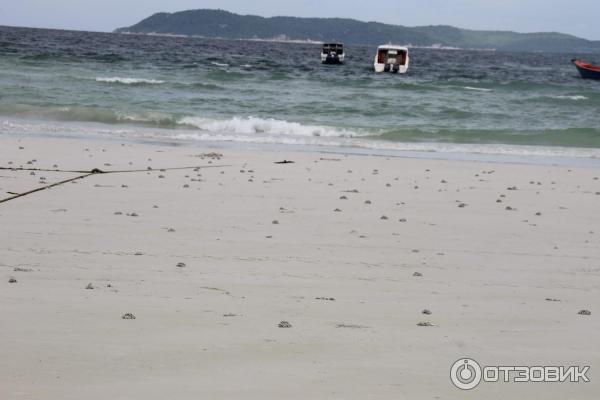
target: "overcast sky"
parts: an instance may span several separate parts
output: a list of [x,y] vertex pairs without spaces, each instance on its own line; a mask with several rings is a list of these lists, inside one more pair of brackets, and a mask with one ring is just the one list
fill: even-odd
[[572,34],[590,39],[600,40],[600,24],[597,19],[600,14],[600,0],[380,0],[376,1],[328,0],[114,0],[0,0],[0,25],[40,27],[101,31],[111,31],[116,28],[131,25],[156,12],[163,11],[169,12],[202,8],[219,8],[238,13],[268,16],[280,15],[308,17],[347,17],[367,21],[376,21],[410,26],[440,24],[476,29],[512,30],[522,32],[557,31]]

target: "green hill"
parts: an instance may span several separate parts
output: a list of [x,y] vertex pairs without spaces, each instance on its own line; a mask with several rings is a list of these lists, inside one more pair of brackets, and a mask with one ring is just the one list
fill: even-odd
[[502,51],[590,52],[600,52],[600,41],[591,41],[560,33],[532,33],[526,34],[504,31],[475,31],[446,26],[407,27],[373,22],[364,22],[352,19],[330,18],[263,17],[250,15],[240,15],[221,10],[200,9],[171,13],[157,13],[132,26],[118,29],[114,32],[170,34],[237,39],[274,39],[328,41],[339,41],[349,44],[365,44],[374,45],[391,42],[416,46],[434,46],[457,47],[467,49],[494,49]]

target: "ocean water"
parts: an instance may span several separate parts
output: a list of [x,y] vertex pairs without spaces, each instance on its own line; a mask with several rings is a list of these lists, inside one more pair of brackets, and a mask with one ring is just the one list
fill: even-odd
[[[513,53],[468,50],[410,49],[411,64],[407,75],[375,74],[371,69],[376,46],[346,46],[347,62],[341,66],[321,65],[319,44],[289,43],[78,32],[0,27],[0,134],[82,136],[152,140],[188,143],[197,142],[312,146],[326,149],[351,148],[379,151],[561,156],[600,159],[600,81],[582,80],[570,62],[573,54]],[[587,60],[600,62],[600,55],[576,55]]]

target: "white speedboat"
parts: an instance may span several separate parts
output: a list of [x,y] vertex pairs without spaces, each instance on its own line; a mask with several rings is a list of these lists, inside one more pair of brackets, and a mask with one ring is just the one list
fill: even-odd
[[374,64],[375,72],[379,72],[406,73],[409,66],[409,61],[408,48],[406,47],[388,44],[379,46],[375,57]]
[[340,64],[344,63],[345,56],[343,44],[339,43],[324,43],[321,54],[321,59],[323,64]]

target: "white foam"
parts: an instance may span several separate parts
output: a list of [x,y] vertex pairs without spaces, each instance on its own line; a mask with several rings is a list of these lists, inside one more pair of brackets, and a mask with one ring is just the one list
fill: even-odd
[[557,99],[573,100],[576,101],[586,100],[589,99],[585,96],[581,95],[559,95],[555,96],[552,96],[552,98]]
[[416,46],[410,45],[406,47],[417,48],[425,49],[442,50],[463,50],[463,49],[459,47],[447,46],[441,44],[441,43],[437,43],[429,46]]
[[596,158],[600,157],[600,149],[551,146],[516,145],[500,144],[469,144],[437,143],[433,142],[429,143],[417,142],[418,143],[402,142],[370,141],[364,141],[360,140],[360,147],[364,147],[376,150],[390,150],[414,152],[465,154],[472,154],[525,157],[529,156],[544,157],[592,158]]
[[388,152],[412,153],[416,156],[420,154],[468,154],[490,156],[524,157],[522,161],[527,161],[526,157],[564,157],[576,159],[583,158],[600,159],[600,149],[559,147],[551,146],[509,145],[495,144],[467,144],[408,142],[393,142],[381,140],[367,140],[359,138],[286,137],[262,135],[256,136],[246,136],[224,133],[200,133],[188,131],[184,133],[178,133],[170,137],[179,140],[210,142],[232,142],[271,145],[294,145],[336,148],[352,148]]
[[226,63],[211,62],[211,64],[216,66],[223,67],[227,67],[230,65]]
[[491,92],[494,90],[486,88],[481,88],[468,86],[464,86],[463,89],[468,90],[476,91],[487,92]]
[[[528,162],[528,157],[565,157],[571,159],[579,159],[600,160],[600,149],[588,148],[576,148],[552,146],[539,146],[492,144],[479,144],[395,142],[344,135],[341,130],[333,130],[338,136],[331,135],[324,137],[310,135],[311,128],[299,125],[309,131],[299,128],[300,135],[282,134],[277,126],[288,127],[297,124],[276,120],[274,125],[265,124],[271,129],[268,133],[258,127],[263,122],[268,120],[235,118],[231,120],[221,121],[207,119],[203,126],[214,130],[182,129],[168,129],[149,127],[111,125],[102,123],[29,120],[2,117],[0,121],[0,134],[17,135],[28,134],[37,135],[91,137],[108,137],[134,140],[139,139],[163,141],[182,140],[204,142],[224,142],[272,145],[299,145],[333,149],[360,149],[393,153],[410,153],[415,157],[431,155],[455,154],[460,158],[460,154],[507,157],[518,157],[520,162]],[[255,120],[259,125],[252,125],[251,120]],[[241,121],[236,128],[234,120]],[[238,131],[227,130],[228,126]]]
[[244,135],[255,135],[259,134],[268,135],[299,137],[350,137],[361,136],[360,133],[343,129],[337,128],[313,125],[303,125],[299,123],[273,119],[265,119],[254,117],[235,117],[225,120],[220,120],[197,117],[185,117],[178,121],[178,124],[185,125],[198,128],[204,131],[215,133],[222,133]]
[[151,79],[137,78],[133,78],[111,77],[98,77],[95,79],[97,82],[108,83],[117,83],[129,85],[142,84],[162,84],[166,82],[160,80]]
[[255,38],[237,39],[241,41],[265,42],[283,43],[306,44],[315,44],[320,45],[324,43],[322,41],[318,41],[307,39],[292,39],[285,35],[279,35],[272,38]]
[[408,43],[403,45],[404,47],[420,49],[443,50],[460,50],[483,51],[494,52],[497,50],[494,48],[465,48],[449,46],[442,45],[441,43],[438,43],[430,45],[413,45],[412,43]]
[[223,133],[198,133],[189,131],[185,133],[178,133],[170,137],[179,140],[207,142],[231,142],[253,144],[293,145],[310,146],[340,147],[344,146],[340,141],[333,139],[329,140],[316,137],[283,137],[262,135],[258,136],[247,136]]

